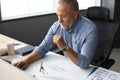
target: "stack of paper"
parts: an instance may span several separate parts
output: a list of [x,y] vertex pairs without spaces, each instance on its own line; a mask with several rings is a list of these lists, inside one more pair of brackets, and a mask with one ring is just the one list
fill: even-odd
[[87,80],[120,80],[120,73],[109,70],[101,67],[98,68],[98,69],[89,76]]

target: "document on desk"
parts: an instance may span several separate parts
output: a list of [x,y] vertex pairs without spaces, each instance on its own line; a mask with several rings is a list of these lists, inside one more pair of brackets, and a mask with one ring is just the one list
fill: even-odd
[[98,69],[89,76],[87,80],[120,80],[120,73],[116,72],[106,69],[105,69],[101,67],[98,68]]
[[[34,63],[29,66],[31,67],[29,67],[24,71],[33,76],[34,76],[39,80],[85,80],[85,79],[89,73],[90,73],[93,68],[94,67],[90,67],[87,69],[82,69],[77,66],[70,61],[67,57],[56,54],[52,52],[48,52],[48,53],[43,59],[39,60]],[[42,60],[42,66],[44,67],[44,71],[42,72],[40,72],[40,63]]]

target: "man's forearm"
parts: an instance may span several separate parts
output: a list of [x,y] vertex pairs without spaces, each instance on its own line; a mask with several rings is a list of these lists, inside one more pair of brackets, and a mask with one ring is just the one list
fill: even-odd
[[28,55],[23,59],[26,60],[29,64],[41,58],[41,56],[39,52],[35,51],[34,51]]
[[73,63],[77,64],[78,60],[78,54],[70,48],[67,50],[63,52],[71,59]]

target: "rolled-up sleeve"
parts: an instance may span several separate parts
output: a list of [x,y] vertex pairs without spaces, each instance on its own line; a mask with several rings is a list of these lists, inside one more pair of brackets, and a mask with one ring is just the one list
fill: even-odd
[[55,33],[55,29],[58,27],[57,24],[58,23],[54,23],[50,29],[49,30],[47,34],[39,46],[35,47],[35,49],[33,49],[41,54],[41,56],[43,56],[49,51],[50,51],[54,44],[53,41],[53,37]]
[[82,46],[81,51],[78,55],[78,61],[77,65],[81,67],[82,68],[87,68],[91,62],[93,58],[94,54],[95,56],[97,46],[98,44],[98,32],[96,29],[92,31],[88,34],[87,35]]

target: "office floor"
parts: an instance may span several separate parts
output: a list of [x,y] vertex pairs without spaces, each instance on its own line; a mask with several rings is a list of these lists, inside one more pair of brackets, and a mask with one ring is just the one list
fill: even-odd
[[113,49],[110,57],[111,58],[115,60],[115,64],[110,68],[111,70],[116,71],[120,73],[120,48],[118,49]]

